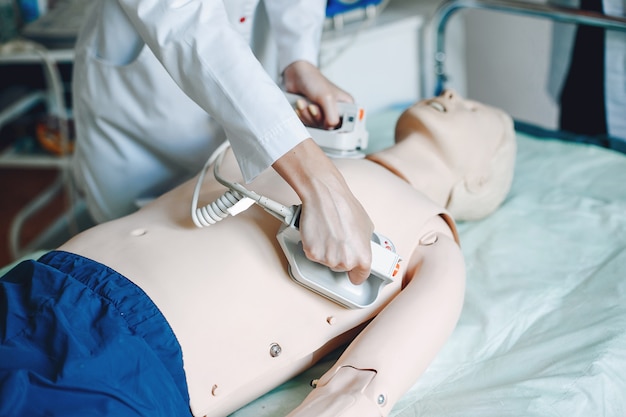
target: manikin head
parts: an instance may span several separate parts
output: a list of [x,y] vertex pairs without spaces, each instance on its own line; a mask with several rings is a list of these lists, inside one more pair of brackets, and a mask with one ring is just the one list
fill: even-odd
[[447,209],[458,220],[473,220],[481,218],[495,210],[505,198],[510,188],[513,176],[516,151],[515,134],[511,117],[501,110],[470,100],[466,100],[451,90],[446,90],[439,96],[418,102],[406,110],[399,118],[396,125],[396,145],[370,158],[383,164]]

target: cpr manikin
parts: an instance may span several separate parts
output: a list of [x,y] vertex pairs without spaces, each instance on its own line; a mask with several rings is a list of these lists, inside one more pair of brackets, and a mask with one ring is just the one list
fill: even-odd
[[[93,259],[116,270],[142,288],[165,315],[181,346],[193,415],[224,416],[304,370],[331,351],[349,342],[347,349],[329,371],[320,377],[311,393],[289,417],[354,417],[385,416],[426,368],[454,328],[462,308],[465,271],[452,216],[478,218],[492,212],[505,197],[511,180],[515,152],[514,133],[510,118],[498,110],[463,99],[448,91],[438,97],[415,104],[399,118],[394,146],[367,159],[336,160],[336,165],[374,222],[376,229],[391,239],[403,260],[397,280],[385,287],[374,304],[364,309],[346,309],[294,283],[288,275],[286,261],[275,238],[280,222],[255,205],[241,214],[204,229],[195,228],[188,212],[195,182],[191,181],[175,189],[130,216],[106,223],[78,235],[60,248]],[[249,185],[249,189],[285,204],[298,204],[295,193],[274,171],[265,172]],[[224,192],[224,187],[207,177],[201,192],[201,204],[213,201]],[[225,177],[241,180],[235,158],[227,154],[220,171]]]

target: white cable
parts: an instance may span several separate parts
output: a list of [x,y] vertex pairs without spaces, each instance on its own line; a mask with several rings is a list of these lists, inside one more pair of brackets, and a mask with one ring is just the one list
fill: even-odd
[[[227,140],[212,154],[205,164],[197,180],[192,199],[191,212],[192,219],[197,227],[205,227],[216,223],[229,215],[236,215],[245,210],[253,204],[256,203],[269,213],[283,222],[289,225],[296,212],[295,207],[288,207],[261,195],[247,189],[240,184],[225,180],[218,172],[226,152],[230,145]],[[214,163],[214,175],[217,181],[229,189],[215,201],[201,208],[198,208],[198,197],[207,168]]]
[[265,197],[247,189],[239,183],[234,183],[226,180],[220,176],[219,171],[225,152],[221,152],[218,156],[214,166],[214,175],[217,181],[231,190],[237,192],[251,200],[272,215],[286,224],[290,224],[291,221],[296,212],[296,207],[294,206],[289,207]]
[[[226,217],[228,213],[224,215],[219,214],[220,210],[216,203],[214,202],[202,208],[198,208],[198,202],[200,190],[207,170],[216,160],[218,156],[224,153],[230,145],[229,141],[225,141],[212,153],[205,163],[200,173],[193,192],[191,208],[191,216],[195,225],[200,228],[208,226],[217,222]],[[231,198],[226,197],[226,201],[231,201]],[[235,200],[238,196],[231,195]],[[227,204],[222,201],[225,206]],[[223,195],[220,199],[224,197]],[[209,207],[214,205],[214,207]]]
[[[227,190],[223,195],[213,202],[203,207],[196,210],[196,218],[194,221],[198,227],[199,222],[201,227],[205,227],[214,224],[230,215],[235,215],[242,211],[238,206],[238,203],[244,203],[249,207],[253,202],[235,191]],[[248,206],[247,201],[251,201]]]

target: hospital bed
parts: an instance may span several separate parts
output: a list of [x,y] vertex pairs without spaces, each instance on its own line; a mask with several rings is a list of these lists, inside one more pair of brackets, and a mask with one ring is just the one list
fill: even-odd
[[[460,239],[467,266],[467,290],[463,312],[457,327],[446,345],[426,372],[394,408],[392,417],[467,417],[626,416],[626,154],[586,143],[593,140],[516,121],[518,148],[515,176],[510,194],[498,211],[480,221],[459,223]],[[626,31],[626,19],[532,3],[464,0],[443,2],[432,18],[436,93],[446,86],[445,51],[445,29],[450,17],[459,11],[480,9],[570,23],[579,23]],[[284,415],[298,404],[310,390],[309,382],[329,368],[335,358],[331,357],[235,413],[234,417],[272,417]],[[368,116],[371,152],[393,143],[393,127],[402,109],[392,109]]]
[[[481,221],[461,222],[458,226],[467,268],[467,289],[464,309],[457,327],[448,342],[429,368],[391,412],[393,417],[467,417],[626,416],[626,155],[593,145],[565,140],[561,132],[520,129],[517,134],[518,148],[515,176],[510,194],[498,211]],[[626,20],[592,15],[579,18],[580,13],[540,5],[495,1],[454,1],[442,5],[435,17],[440,37],[450,13],[471,8],[488,9],[605,26],[626,31]],[[234,413],[233,417],[281,417],[298,405],[311,389],[310,381],[320,376],[338,356],[338,351],[309,370]],[[370,151],[386,147],[393,142],[393,127],[402,109],[394,108],[369,116]],[[439,89],[446,84],[442,50],[437,50]]]

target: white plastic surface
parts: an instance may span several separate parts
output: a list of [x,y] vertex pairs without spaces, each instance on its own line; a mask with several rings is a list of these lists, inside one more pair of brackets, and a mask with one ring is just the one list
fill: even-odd
[[289,264],[289,272],[293,280],[314,292],[347,308],[364,308],[374,303],[383,287],[393,281],[401,258],[393,250],[393,246],[390,242],[387,248],[381,247],[381,241],[387,239],[374,233],[371,244],[372,252],[372,272],[364,283],[357,285],[351,283],[346,272],[336,272],[321,264],[309,260],[305,255],[303,250],[299,231],[296,227],[283,225],[276,236]]

